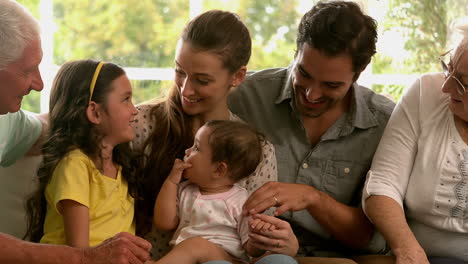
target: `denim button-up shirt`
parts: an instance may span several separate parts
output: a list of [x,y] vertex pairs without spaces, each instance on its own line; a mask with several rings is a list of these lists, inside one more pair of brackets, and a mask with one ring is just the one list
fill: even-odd
[[[274,144],[276,152],[279,181],[309,185],[329,195],[338,201],[347,205],[358,207],[360,203],[361,193],[366,174],[370,167],[373,156],[387,122],[394,107],[394,103],[389,99],[355,83],[350,90],[352,94],[352,102],[349,111],[342,115],[322,136],[316,146],[310,143],[300,115],[296,110],[293,98],[293,90],[290,67],[286,68],[269,69],[258,72],[250,73],[244,82],[237,88],[230,93],[228,100],[230,110],[265,134],[270,142]],[[331,235],[305,210],[281,215],[292,224],[302,246],[312,244],[326,251],[340,251]]]

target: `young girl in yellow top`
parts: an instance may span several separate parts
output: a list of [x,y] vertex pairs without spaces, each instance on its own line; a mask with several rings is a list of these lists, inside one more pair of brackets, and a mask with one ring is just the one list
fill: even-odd
[[130,82],[122,68],[114,64],[87,60],[65,63],[58,72],[53,84],[50,103],[48,140],[43,147],[44,159],[38,171],[39,189],[27,203],[29,222],[27,235],[32,241],[53,244],[65,244],[76,247],[87,247],[96,245],[120,232],[135,233],[134,216],[134,198],[137,193],[137,183],[126,148],[128,142],[134,138],[134,132],[131,125],[137,112],[132,102],[132,88]]

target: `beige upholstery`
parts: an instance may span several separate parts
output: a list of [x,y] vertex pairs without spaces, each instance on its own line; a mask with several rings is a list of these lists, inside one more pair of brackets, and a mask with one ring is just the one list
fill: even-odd
[[6,168],[0,167],[0,232],[12,235],[21,239],[24,235],[26,230],[26,218],[25,201],[37,187],[36,172],[39,165],[42,159],[42,156],[37,156],[33,157],[24,157],[11,166]]

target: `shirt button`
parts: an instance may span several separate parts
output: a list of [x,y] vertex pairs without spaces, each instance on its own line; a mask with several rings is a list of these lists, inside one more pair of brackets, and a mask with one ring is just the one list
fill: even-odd
[[308,167],[308,164],[307,163],[303,163],[302,167],[305,169],[309,168]]
[[344,168],[344,173],[348,174],[350,171],[350,169],[348,168]]

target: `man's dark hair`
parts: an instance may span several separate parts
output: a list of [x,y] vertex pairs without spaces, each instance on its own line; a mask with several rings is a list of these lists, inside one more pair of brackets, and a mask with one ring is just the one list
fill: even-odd
[[296,54],[302,48],[305,43],[318,50],[328,56],[335,56],[344,53],[351,55],[353,65],[353,69],[356,74],[355,80],[370,62],[372,57],[376,52],[377,30],[377,25],[375,20],[369,16],[365,15],[357,4],[352,2],[336,1],[330,2],[319,2],[309,11],[303,16],[299,25],[296,43]]

